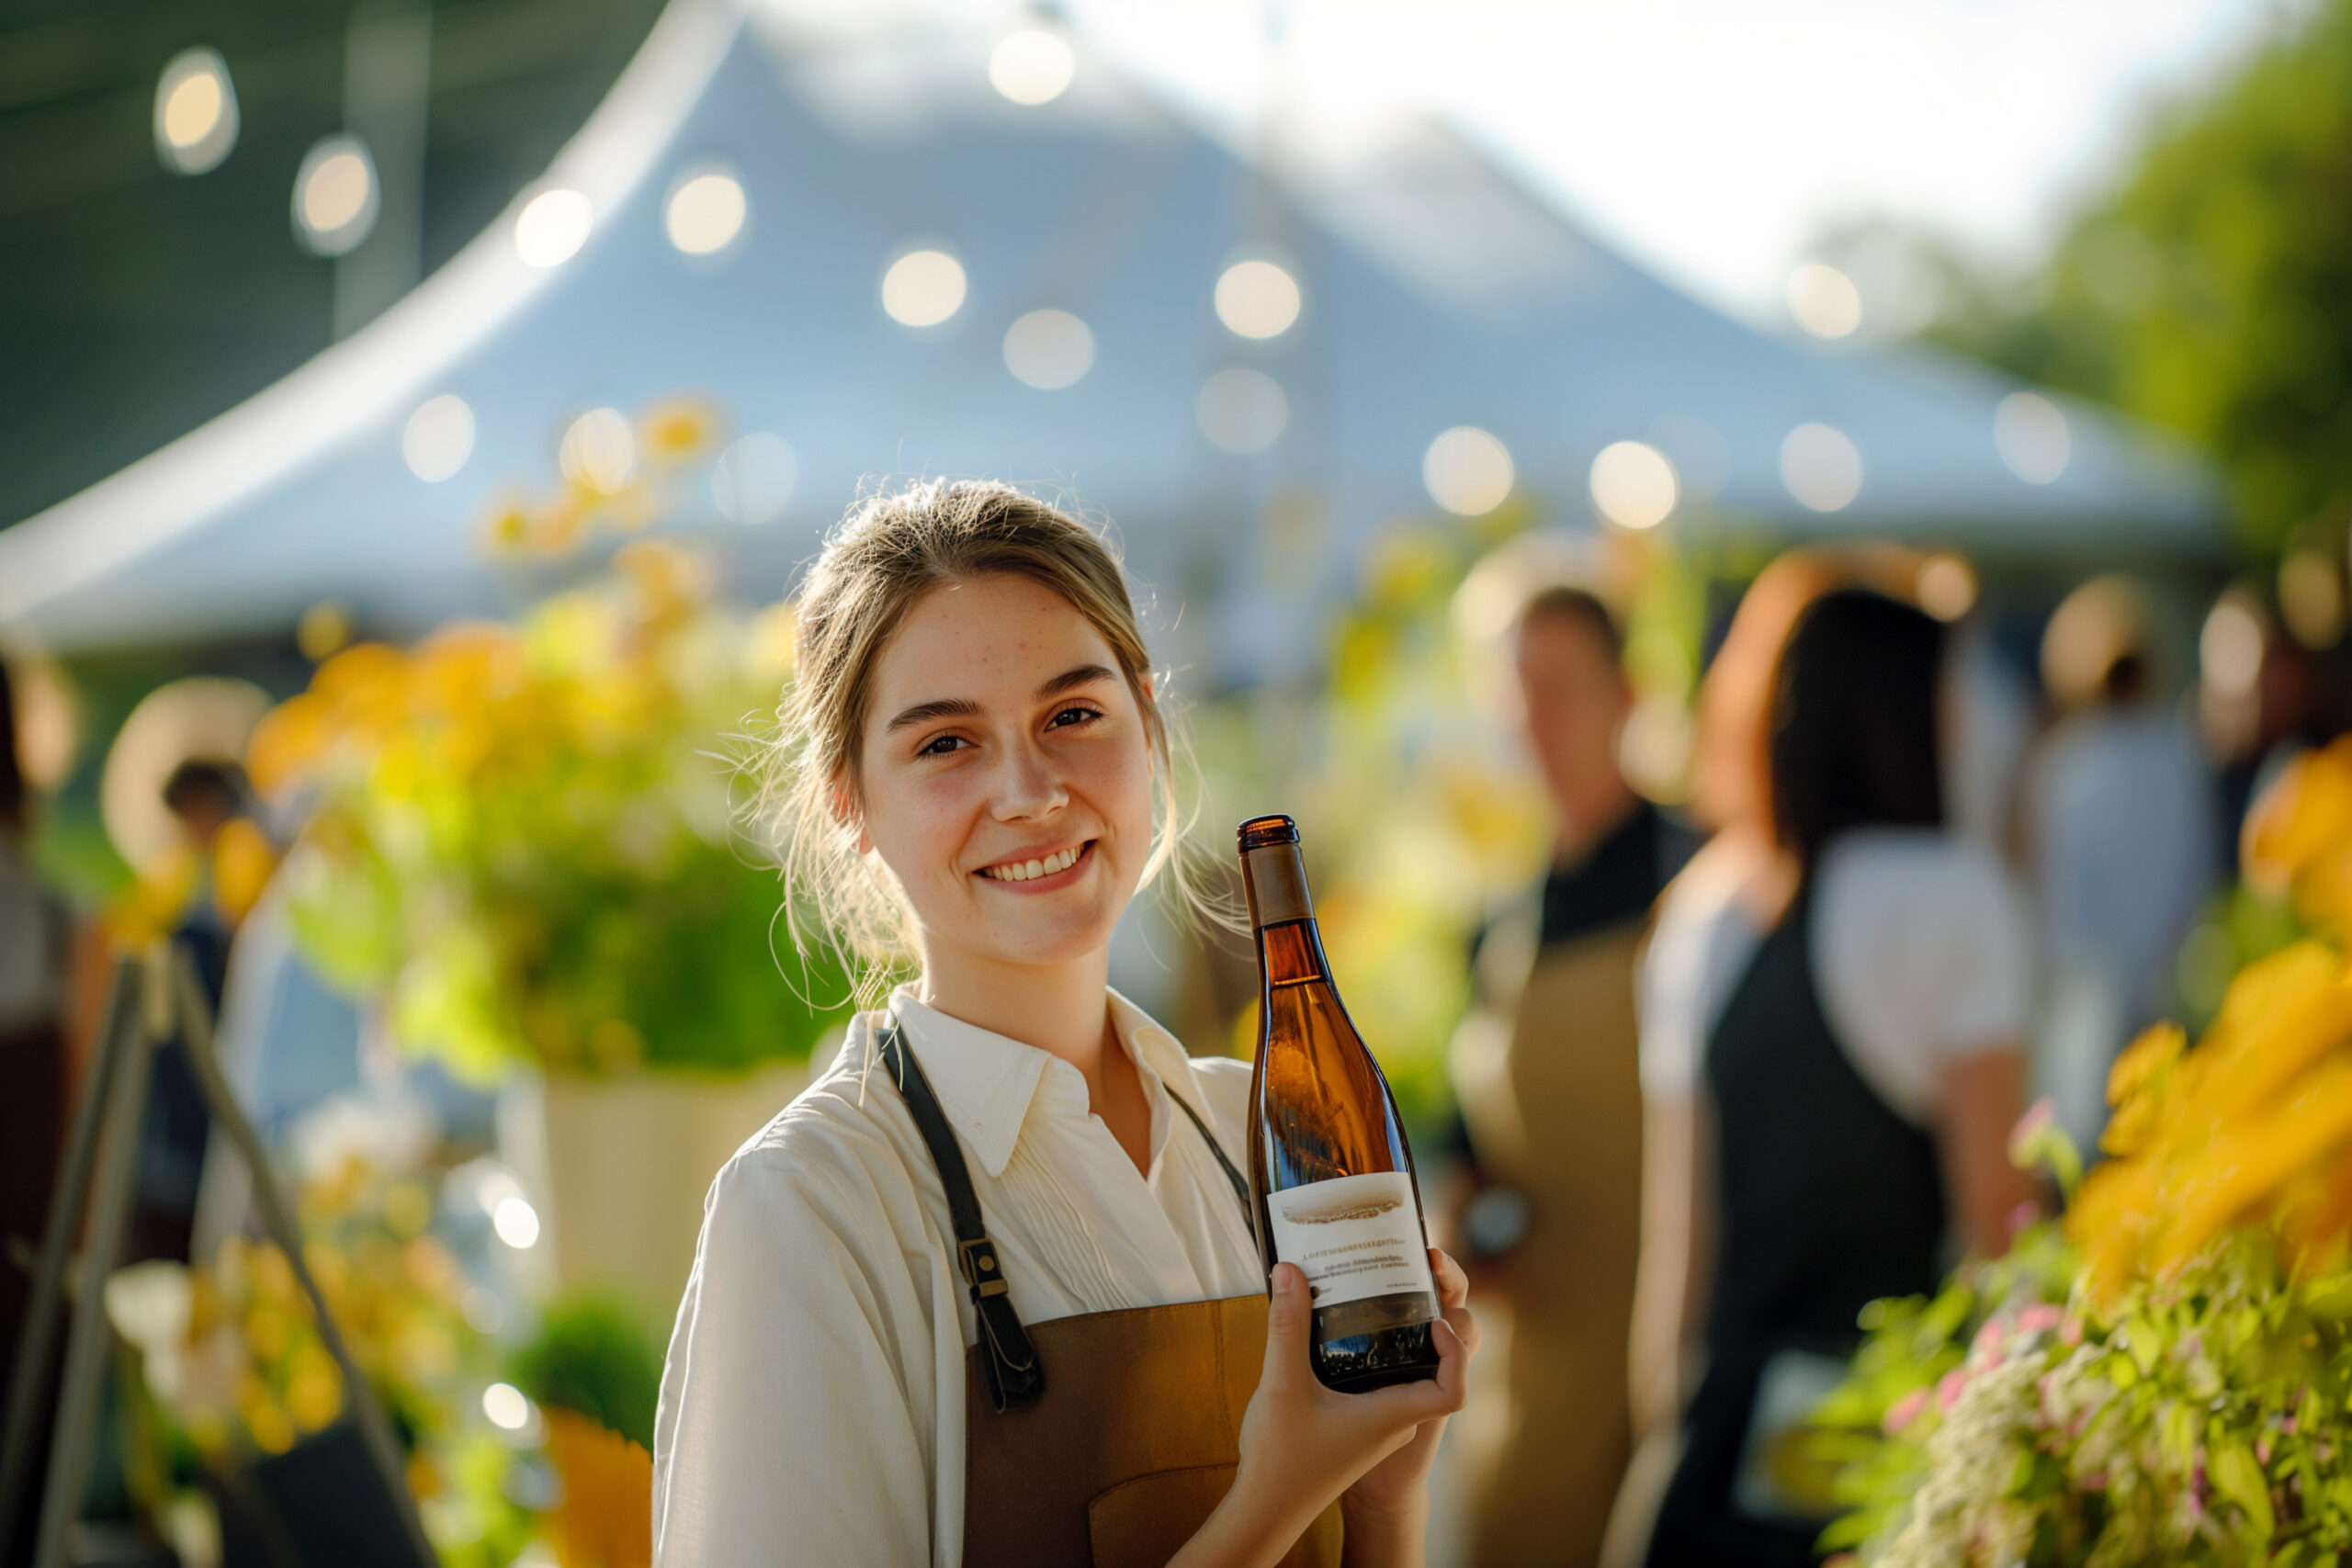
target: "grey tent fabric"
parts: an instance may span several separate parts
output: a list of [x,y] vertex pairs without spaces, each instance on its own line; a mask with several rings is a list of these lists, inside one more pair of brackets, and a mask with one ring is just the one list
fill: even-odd
[[[510,578],[483,556],[481,523],[494,493],[551,488],[558,435],[580,412],[686,393],[711,399],[735,429],[780,434],[797,458],[791,504],[756,528],[722,525],[705,489],[679,496],[674,525],[716,537],[746,596],[775,596],[860,485],[895,475],[988,474],[1058,490],[1114,520],[1137,571],[1170,593],[1224,604],[1217,657],[1239,673],[1307,657],[1296,607],[1349,581],[1362,540],[1390,519],[1435,516],[1420,476],[1430,439],[1461,423],[1492,431],[1513,454],[1520,489],[1555,525],[1593,526],[1586,473],[1609,442],[1648,439],[1677,463],[1694,499],[1668,526],[1742,527],[1786,538],[1863,533],[2075,559],[2125,546],[2142,553],[2211,554],[2222,538],[2216,486],[2197,462],[2112,416],[2067,404],[2072,456],[2054,483],[2026,483],[1996,450],[1993,411],[2016,387],[1988,371],[1918,352],[1822,348],[1759,333],[1705,308],[1623,258],[1443,127],[1421,123],[1352,160],[1274,167],[1241,158],[1085,48],[1072,89],[1046,106],[1016,107],[989,88],[985,31],[818,30],[773,7],[673,0],[628,71],[542,182],[585,192],[597,215],[585,246],[550,271],[524,265],[512,241],[515,207],[391,310],[276,386],[82,494],[0,534],[0,627],[66,650],[280,628],[329,595],[377,622],[406,626],[500,604]],[[710,164],[733,170],[749,197],[748,231],[718,257],[684,256],[663,236],[662,204],[678,178]],[[1261,370],[1283,389],[1288,423],[1264,452],[1234,457],[1210,445],[1195,417],[1204,381],[1237,366]],[[1299,280],[1305,306],[1289,332],[1255,343],[1223,328],[1211,303],[1218,273],[1238,254],[1278,256]],[[1093,366],[1073,387],[1040,391],[1008,373],[1001,343],[1015,317],[1046,306],[1076,313],[1093,332]],[[944,247],[964,263],[970,292],[949,322],[918,332],[886,317],[876,290],[887,264],[914,244]],[[1861,491],[1838,513],[1807,511],[1781,481],[1781,442],[1807,422],[1841,429],[1862,455]],[[426,398],[459,395],[477,421],[472,454],[455,478],[426,484],[401,459],[402,425]],[[1276,590],[1249,589],[1270,525],[1306,535]]]

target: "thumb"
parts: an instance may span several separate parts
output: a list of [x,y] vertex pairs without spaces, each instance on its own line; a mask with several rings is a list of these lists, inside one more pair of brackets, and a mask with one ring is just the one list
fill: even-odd
[[1280,1386],[1293,1382],[1306,1371],[1308,1360],[1308,1327],[1311,1317],[1311,1301],[1303,1272],[1294,1264],[1278,1262],[1270,1278],[1270,1298],[1265,1360],[1261,1382]]

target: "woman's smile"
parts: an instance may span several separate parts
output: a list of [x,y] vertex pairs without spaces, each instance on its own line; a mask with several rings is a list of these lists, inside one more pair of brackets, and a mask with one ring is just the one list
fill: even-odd
[[1039,852],[1025,852],[982,868],[973,874],[1012,891],[1027,894],[1051,892],[1071,885],[1086,874],[1093,863],[1092,852],[1096,840],[1090,839],[1079,843]]

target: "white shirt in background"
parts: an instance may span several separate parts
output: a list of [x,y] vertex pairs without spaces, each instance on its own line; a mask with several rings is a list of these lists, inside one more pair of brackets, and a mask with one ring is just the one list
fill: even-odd
[[[834,1065],[729,1159],[711,1186],[695,1265],[668,1348],[656,1425],[652,1544],[659,1568],[773,1563],[956,1566],[962,1554],[966,1350],[978,1337],[941,1181],[900,1094],[872,1053],[877,1014],[864,1014]],[[901,986],[891,1006],[959,1141],[1017,1312],[1025,1325],[1072,1315],[1262,1292],[1266,1282],[1248,1219],[1227,1177],[1170,1094],[1198,1111],[1238,1165],[1246,1134],[1249,1063],[1189,1057],[1172,1037],[1115,992],[1108,998],[1117,1035],[1137,1066],[1151,1110],[1149,1175],[1140,1172],[1089,1104],[1083,1077],[1065,1060],[926,1008]]]
[[[1941,1075],[1952,1063],[1987,1048],[2021,1046],[2027,1035],[2031,998],[2031,961],[2024,901],[1993,854],[1973,840],[1933,829],[1870,828],[1844,833],[1827,847],[1816,870],[1809,933],[1815,989],[1829,1024],[1858,1072],[1888,1106],[1916,1126],[1932,1122]],[[1666,893],[1640,979],[1642,1079],[1645,1096],[1661,1102],[1689,1098],[1702,1082],[1706,1044],[1764,935],[1736,895],[1739,868],[1709,868],[1703,854]]]

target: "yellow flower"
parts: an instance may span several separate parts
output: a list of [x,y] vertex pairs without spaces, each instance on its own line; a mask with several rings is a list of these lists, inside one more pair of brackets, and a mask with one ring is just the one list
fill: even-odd
[[548,1538],[562,1568],[640,1568],[650,1562],[651,1461],[644,1449],[587,1417],[567,1410],[548,1407],[544,1412],[548,1428],[548,1449],[562,1483],[562,1499],[547,1519]]
[[232,924],[241,923],[259,898],[277,864],[277,852],[261,829],[248,818],[239,818],[223,826],[213,846],[214,892],[224,915]]
[[649,459],[664,464],[686,461],[706,453],[716,442],[721,424],[714,410],[707,403],[684,398],[666,400],[649,409],[639,421],[639,438]]

